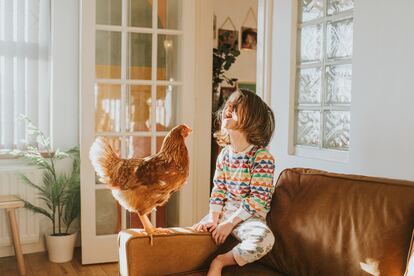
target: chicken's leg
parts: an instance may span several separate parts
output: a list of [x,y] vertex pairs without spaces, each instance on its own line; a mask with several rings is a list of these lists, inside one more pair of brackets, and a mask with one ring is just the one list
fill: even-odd
[[140,215],[138,212],[138,215],[143,225],[145,231],[150,238],[150,242],[152,246],[153,244],[153,235],[156,234],[168,234],[172,233],[172,231],[168,229],[162,228],[155,228],[150,221],[147,216],[148,215]]

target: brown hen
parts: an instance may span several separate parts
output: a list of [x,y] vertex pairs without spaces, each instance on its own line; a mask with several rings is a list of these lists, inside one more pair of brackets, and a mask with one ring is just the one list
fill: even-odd
[[122,159],[113,150],[105,138],[97,138],[92,146],[90,150],[90,156],[91,162],[102,182],[107,184],[120,205],[129,211],[137,213],[144,227],[145,232],[150,236],[152,245],[152,238],[153,234],[158,234],[169,233],[169,230],[160,228],[154,228],[146,215],[154,208],[165,204],[168,200],[173,192],[178,191],[185,183],[189,174],[189,158],[187,149],[184,140],[191,133],[191,129],[187,126],[183,124],[177,126],[168,133],[163,142],[161,149],[157,154],[140,159]]

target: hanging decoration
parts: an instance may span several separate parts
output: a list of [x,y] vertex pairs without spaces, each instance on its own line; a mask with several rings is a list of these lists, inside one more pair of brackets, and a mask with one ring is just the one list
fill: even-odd
[[[218,48],[219,48],[224,45],[228,45],[231,49],[236,50],[238,50],[238,32],[236,27],[230,17],[228,16],[218,30]],[[227,24],[225,23],[230,23],[232,28],[233,29],[226,29],[223,27]]]
[[217,22],[217,17],[215,13],[213,16],[213,40],[216,40]]
[[[244,50],[256,50],[257,46],[257,19],[252,8],[253,7],[250,7],[242,24],[241,31],[241,49]],[[247,28],[246,23],[249,18],[250,15],[253,18],[254,22],[254,27],[248,27]]]

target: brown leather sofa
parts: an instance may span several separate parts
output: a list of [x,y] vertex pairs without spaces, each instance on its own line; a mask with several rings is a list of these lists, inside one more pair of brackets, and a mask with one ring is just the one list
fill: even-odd
[[[272,251],[259,261],[242,267],[235,266],[224,269],[223,275],[410,275],[406,268],[414,225],[414,182],[361,176],[336,174],[308,169],[286,169],[279,177],[273,198],[271,210],[267,217],[267,223],[274,232],[276,241]],[[139,230],[130,229],[122,231],[119,235],[119,262],[121,275],[205,275],[209,263],[216,255],[233,247],[238,242],[230,237],[223,246],[217,247],[207,233],[193,233],[190,228],[174,228],[175,234],[154,237],[154,245],[150,245],[149,238],[142,235]]]

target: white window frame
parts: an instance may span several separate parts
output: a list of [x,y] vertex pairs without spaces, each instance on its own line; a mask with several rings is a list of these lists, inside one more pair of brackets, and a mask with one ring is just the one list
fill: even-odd
[[[200,90],[194,89],[195,83],[195,33],[195,16],[196,7],[194,0],[182,0],[183,9],[182,30],[158,29],[156,7],[158,1],[153,1],[153,28],[140,28],[130,27],[125,24],[121,26],[110,26],[95,24],[95,10],[95,0],[82,0],[81,5],[81,12],[80,89],[80,138],[81,160],[81,200],[82,212],[81,216],[82,244],[82,264],[117,261],[117,234],[101,235],[96,235],[96,221],[95,190],[107,189],[105,185],[95,184],[95,177],[94,170],[89,160],[89,150],[96,136],[104,134],[112,136],[112,132],[95,132],[94,102],[94,89],[95,83],[104,84],[120,84],[122,89],[121,96],[126,94],[126,85],[130,84],[139,85],[152,85],[152,97],[155,97],[157,86],[171,85],[183,88],[180,92],[185,97],[180,97],[180,109],[177,114],[180,121],[193,127],[194,133],[188,138],[186,143],[189,150],[190,159],[195,161],[190,163],[190,175],[187,183],[179,193],[175,207],[178,217],[176,218],[179,225],[192,225],[194,221],[195,211],[193,207],[198,205],[195,199],[199,192],[197,188],[208,180],[207,175],[199,173],[194,163],[205,158],[200,155],[198,150],[194,150],[194,140],[205,144],[209,136],[200,137],[198,130],[205,126],[200,123],[199,118],[194,116],[198,98],[205,99],[210,99],[209,94],[202,95]],[[123,31],[121,35],[123,53],[125,53],[127,36],[126,31],[135,31],[157,34],[152,37],[152,46],[157,45],[158,34],[167,34],[182,35],[183,54],[181,57],[183,74],[180,81],[165,81],[156,79],[156,66],[152,66],[152,80],[130,80],[125,78],[127,70],[122,70],[120,79],[97,79],[95,75],[95,30],[110,30]],[[116,136],[135,135],[152,137],[152,153],[156,150],[155,142],[156,136],[164,136],[167,132],[156,131],[154,123],[152,130],[145,132],[117,132]],[[152,54],[152,65],[157,63],[157,53],[154,46]],[[125,124],[125,112],[121,110],[121,124]],[[122,64],[126,66],[126,54],[121,55]],[[126,226],[126,217],[122,215],[122,229]],[[127,0],[123,0],[122,4],[125,11]],[[121,149],[121,154],[125,155],[127,149]],[[156,112],[154,107],[151,112]],[[151,113],[154,119],[155,113]]]
[[[321,67],[322,96],[325,96],[325,71],[326,65],[331,65],[352,64],[352,57],[345,59],[331,61],[327,61],[326,56],[326,52],[327,26],[326,22],[343,20],[353,18],[354,9],[333,15],[327,15],[327,4],[328,0],[324,0],[324,13],[323,17],[303,22],[299,22],[299,7],[301,0],[293,1],[292,44],[293,45],[291,63],[290,95],[289,134],[289,139],[288,154],[300,157],[311,158],[344,163],[349,162],[349,157],[350,147],[346,150],[339,150],[323,148],[323,135],[325,126],[324,121],[324,115],[323,111],[332,110],[326,105],[322,99],[320,106],[308,107],[304,108],[298,105],[298,98],[297,87],[298,83],[297,76],[299,69]],[[321,142],[318,147],[312,147],[304,145],[296,145],[296,116],[297,111],[302,109],[309,110],[321,111]],[[299,65],[298,62],[300,54],[298,50],[300,46],[298,36],[300,28],[310,25],[316,25],[319,24],[323,24],[322,35],[323,35],[322,46],[322,62]],[[337,111],[351,111],[352,101],[351,104],[342,106],[337,105],[334,110]]]

